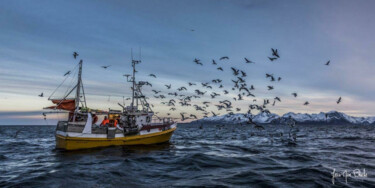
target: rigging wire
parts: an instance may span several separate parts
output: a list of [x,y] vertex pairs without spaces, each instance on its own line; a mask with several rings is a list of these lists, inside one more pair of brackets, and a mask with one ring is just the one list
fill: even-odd
[[[66,76],[62,83],[61,82],[59,86],[58,84],[58,86],[52,93],[48,98],[49,101],[51,98],[55,93],[64,83],[69,77],[70,76]],[[76,65],[73,70],[74,72],[76,70],[78,65]]]
[[72,79],[71,80],[70,84],[68,84],[65,92],[63,96],[61,97],[65,97],[70,91],[71,89],[72,91],[71,87],[68,87],[74,84],[73,83],[77,80],[75,79],[77,75],[76,73],[78,72],[78,69],[75,69],[73,75]]

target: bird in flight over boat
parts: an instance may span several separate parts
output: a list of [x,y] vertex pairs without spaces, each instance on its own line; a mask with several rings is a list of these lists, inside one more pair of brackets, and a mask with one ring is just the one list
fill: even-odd
[[247,64],[248,63],[255,63],[251,61],[246,58],[244,58]]
[[220,60],[229,59],[229,57],[228,56],[224,56],[220,58]]
[[280,58],[279,54],[278,53],[277,49],[275,49],[271,48],[272,52],[272,55],[278,58]]
[[200,61],[200,60],[195,58],[194,61],[196,64],[203,65]]
[[43,91],[40,95],[37,96],[42,97],[44,96]]
[[106,66],[100,66],[105,69],[106,69],[112,65],[108,65]]
[[273,61],[277,59],[276,57],[269,57],[268,56],[269,60]]
[[340,103],[342,98],[340,96],[338,100],[337,99],[337,104],[339,104]]
[[73,56],[75,60],[78,55],[79,57],[79,55],[76,51],[75,53],[74,51]]

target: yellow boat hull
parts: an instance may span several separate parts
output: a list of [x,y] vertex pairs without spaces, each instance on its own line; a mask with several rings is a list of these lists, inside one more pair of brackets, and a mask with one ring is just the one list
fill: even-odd
[[75,150],[92,148],[101,147],[111,146],[132,145],[146,145],[162,143],[169,141],[173,133],[176,129],[176,127],[164,131],[143,135],[136,135],[110,139],[106,138],[90,138],[72,137],[68,137],[56,134],[56,148],[60,149],[69,150]]

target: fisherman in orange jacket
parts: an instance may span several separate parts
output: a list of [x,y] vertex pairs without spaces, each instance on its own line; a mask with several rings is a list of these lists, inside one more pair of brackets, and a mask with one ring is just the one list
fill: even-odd
[[118,122],[117,118],[114,122],[114,127],[117,127]]
[[101,124],[99,125],[104,126],[108,126],[109,124],[109,118],[108,120],[107,116],[105,116]]

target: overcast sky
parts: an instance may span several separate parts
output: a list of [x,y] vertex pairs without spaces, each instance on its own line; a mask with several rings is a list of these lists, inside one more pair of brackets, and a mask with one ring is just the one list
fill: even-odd
[[[123,103],[123,96],[130,97],[130,84],[126,82],[122,75],[131,72],[130,59],[130,52],[133,47],[134,56],[138,57],[140,47],[142,63],[138,67],[137,79],[150,81],[154,86],[143,88],[161,117],[170,109],[152,97],[151,89],[161,90],[166,93],[171,92],[165,88],[164,84],[172,84],[173,91],[191,81],[196,83],[207,82],[218,78],[223,80],[225,89],[231,90],[233,77],[229,67],[235,67],[246,71],[248,75],[246,80],[256,88],[254,92],[259,104],[263,98],[281,97],[282,102],[270,107],[271,112],[281,115],[286,112],[317,113],[323,111],[338,110],[354,116],[375,116],[375,73],[374,55],[375,11],[375,2],[370,0],[352,1],[301,1],[297,0],[273,1],[264,0],[222,1],[199,0],[195,1],[115,1],[84,0],[72,1],[46,1],[1,0],[0,5],[0,124],[45,124],[40,113],[43,107],[51,105],[47,98],[64,79],[64,73],[74,68],[80,59],[84,60],[83,80],[87,94],[89,107],[104,109],[119,109],[117,102]],[[244,112],[253,99],[251,97],[233,104]],[[271,63],[267,57],[272,55],[270,48],[278,48],[281,58]],[[283,78],[280,82],[272,83],[265,77],[265,73],[272,73]],[[177,107],[178,111],[171,113],[177,118],[181,111],[198,115],[192,107],[186,108]],[[222,95],[213,101],[230,99],[234,96],[223,96],[221,89],[214,87],[214,91]],[[211,62],[213,58],[225,71],[220,73]],[[204,66],[194,64],[194,58],[200,58]],[[256,63],[244,64],[244,56]],[[72,56],[74,50],[80,54],[76,61]],[[192,88],[182,94],[188,94],[201,87]],[[218,60],[223,56],[229,56],[230,60],[224,61]],[[275,89],[267,92],[267,85],[273,85]],[[197,104],[210,98],[204,98],[192,102]],[[101,65],[112,65],[106,70],[102,69]],[[293,99],[292,92],[298,92],[298,97]],[[341,96],[343,102],[337,105],[336,101]],[[302,104],[306,101],[310,101],[309,107]],[[153,72],[158,78],[148,77]],[[46,97],[37,97],[43,91]],[[330,59],[330,66],[323,65]],[[226,114],[223,110],[218,114]]]

